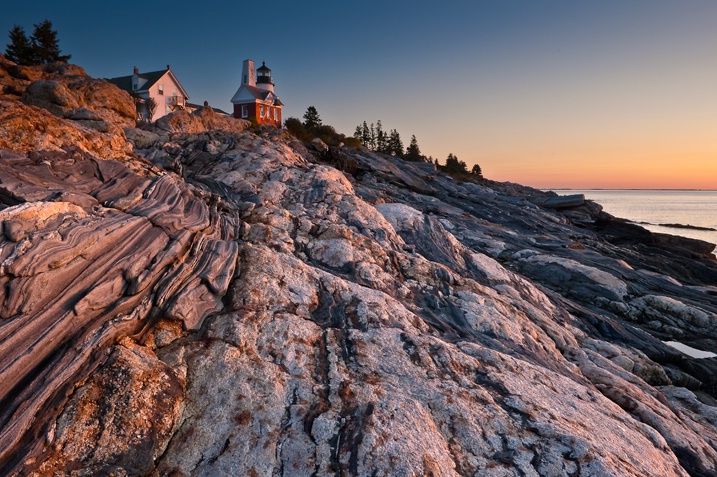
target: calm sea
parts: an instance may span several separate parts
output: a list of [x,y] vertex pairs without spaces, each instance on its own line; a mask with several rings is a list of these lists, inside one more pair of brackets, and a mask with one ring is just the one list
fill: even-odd
[[[717,191],[650,190],[555,190],[559,195],[584,194],[586,198],[601,204],[604,211],[614,216],[632,221],[651,231],[695,238],[717,244]],[[667,226],[663,224],[677,224],[715,229],[710,231],[697,230]]]

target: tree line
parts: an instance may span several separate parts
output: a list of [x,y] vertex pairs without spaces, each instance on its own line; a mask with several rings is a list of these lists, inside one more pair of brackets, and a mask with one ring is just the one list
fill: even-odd
[[354,135],[354,137],[360,140],[362,145],[373,151],[396,156],[403,157],[405,153],[400,135],[396,129],[392,129],[389,133],[384,131],[382,125],[381,120],[378,120],[375,126],[372,122],[370,127],[365,120],[362,125],[357,126]]
[[450,152],[447,157],[445,165],[440,164],[439,160],[422,154],[415,135],[412,135],[410,143],[404,151],[400,135],[396,129],[392,129],[387,134],[384,130],[380,119],[369,125],[366,120],[355,128],[354,137],[361,141],[362,145],[373,151],[398,157],[408,161],[417,162],[432,162],[439,170],[453,174],[471,174],[482,178],[482,170],[477,164],[469,171],[465,162],[460,160]]
[[10,42],[6,47],[5,56],[10,60],[20,65],[31,66],[60,62],[67,63],[72,55],[63,55],[60,50],[57,35],[57,31],[53,29],[52,23],[47,19],[35,25],[32,35],[28,37],[23,28],[15,24],[9,33]]
[[404,149],[403,143],[399,133],[395,128],[385,132],[381,120],[369,125],[366,121],[356,127],[353,137],[348,137],[338,132],[331,126],[323,124],[317,109],[313,106],[309,106],[303,116],[303,121],[297,118],[291,117],[285,120],[284,125],[289,132],[302,141],[308,142],[317,137],[329,146],[338,146],[343,145],[351,147],[363,146],[372,151],[397,157],[407,161],[416,162],[431,162],[440,170],[449,174],[464,175],[471,175],[482,179],[482,170],[477,164],[469,171],[466,163],[451,153],[447,156],[445,164],[441,164],[438,159],[422,154],[415,135],[412,135],[409,145]]

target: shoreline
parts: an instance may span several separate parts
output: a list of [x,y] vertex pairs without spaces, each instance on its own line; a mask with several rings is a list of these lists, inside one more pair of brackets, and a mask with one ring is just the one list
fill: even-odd
[[571,194],[582,193],[586,199],[600,205],[606,213],[644,228],[654,233],[672,235],[706,242],[717,246],[717,224],[710,214],[711,204],[717,203],[717,191],[688,189],[564,189],[550,191],[559,196],[567,196]]

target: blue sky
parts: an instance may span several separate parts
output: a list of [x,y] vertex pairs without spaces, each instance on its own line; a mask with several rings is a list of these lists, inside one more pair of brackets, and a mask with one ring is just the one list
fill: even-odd
[[285,104],[284,116],[302,116],[307,106],[314,105],[325,122],[350,135],[359,122],[382,120],[384,128],[399,130],[406,144],[414,133],[423,152],[444,160],[449,151],[470,164],[479,163],[487,177],[541,187],[676,187],[717,188],[717,53],[717,1],[616,0],[370,1],[237,2],[219,0],[129,3],[68,0],[62,2],[39,0],[5,7],[0,23],[4,38],[14,23],[31,33],[33,24],[49,18],[58,31],[62,50],[94,77],[130,75],[134,65],[142,71],[162,69],[169,63],[193,101],[231,110],[229,101],[239,85],[242,60],[265,61],[274,73],[277,93]]

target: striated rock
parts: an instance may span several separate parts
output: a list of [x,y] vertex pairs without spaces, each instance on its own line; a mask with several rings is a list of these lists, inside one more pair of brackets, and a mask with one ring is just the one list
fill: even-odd
[[152,470],[154,462],[165,450],[182,409],[185,378],[181,373],[181,369],[173,370],[148,350],[125,339],[114,347],[102,371],[90,376],[87,382],[78,387],[60,415],[55,428],[51,430],[53,443],[42,464],[32,475],[46,475],[79,466],[82,470],[77,475],[90,475],[107,474],[115,472],[130,475],[140,475]]
[[[328,149],[316,157],[282,130],[246,130],[246,122],[217,117],[208,107],[198,114],[178,112],[143,130],[128,128],[110,97],[96,96],[97,107],[87,106],[91,88],[52,76],[61,74],[91,86],[71,65],[23,72],[0,60],[0,79],[25,91],[24,100],[45,98],[47,110],[19,102],[15,93],[4,93],[0,134],[0,178],[0,475],[372,475],[717,476],[717,358],[694,359],[662,342],[676,340],[703,349],[715,349],[717,263],[700,248],[662,239],[606,215],[591,201],[563,210],[544,207],[548,194],[515,184],[486,181],[463,183],[425,166],[359,149]],[[125,129],[136,155],[123,135],[116,149],[102,142],[99,123]]]
[[[67,153],[50,155],[38,153],[38,158],[45,157],[54,161],[38,161],[16,154],[6,156],[8,161],[1,166],[7,196],[18,202],[33,200],[2,210],[4,236],[0,242],[3,258],[0,277],[4,284],[3,303],[0,313],[0,366],[3,377],[0,419],[5,424],[0,432],[0,448],[4,456],[8,448],[35,449],[43,442],[28,441],[29,432],[37,432],[48,425],[41,412],[52,412],[62,405],[67,386],[97,365],[103,349],[118,338],[140,331],[147,326],[148,319],[164,310],[185,325],[185,329],[195,329],[207,313],[223,308],[220,297],[225,293],[235,267],[237,249],[232,232],[212,227],[209,207],[178,181],[143,179],[119,163],[96,161],[80,154]],[[128,213],[116,208],[99,207],[98,203],[117,201],[107,190],[124,190],[130,193],[138,188],[141,192]],[[69,196],[90,198],[94,201],[50,202]],[[174,311],[177,303],[184,303],[181,313]],[[159,296],[171,288],[171,298]],[[62,195],[53,191],[65,186]]]
[[708,312],[698,307],[687,305],[672,297],[649,295],[644,295],[630,301],[628,315],[632,319],[645,324],[646,327],[653,328],[658,330],[664,327],[668,328],[672,331],[673,335],[678,337],[701,333],[704,330],[714,329],[717,324],[717,314]]
[[628,287],[624,282],[611,273],[603,271],[595,267],[585,265],[571,259],[542,254],[531,251],[521,251],[515,256],[522,272],[533,279],[552,287],[557,288],[565,294],[576,296],[583,301],[598,300],[623,301],[628,294]]

